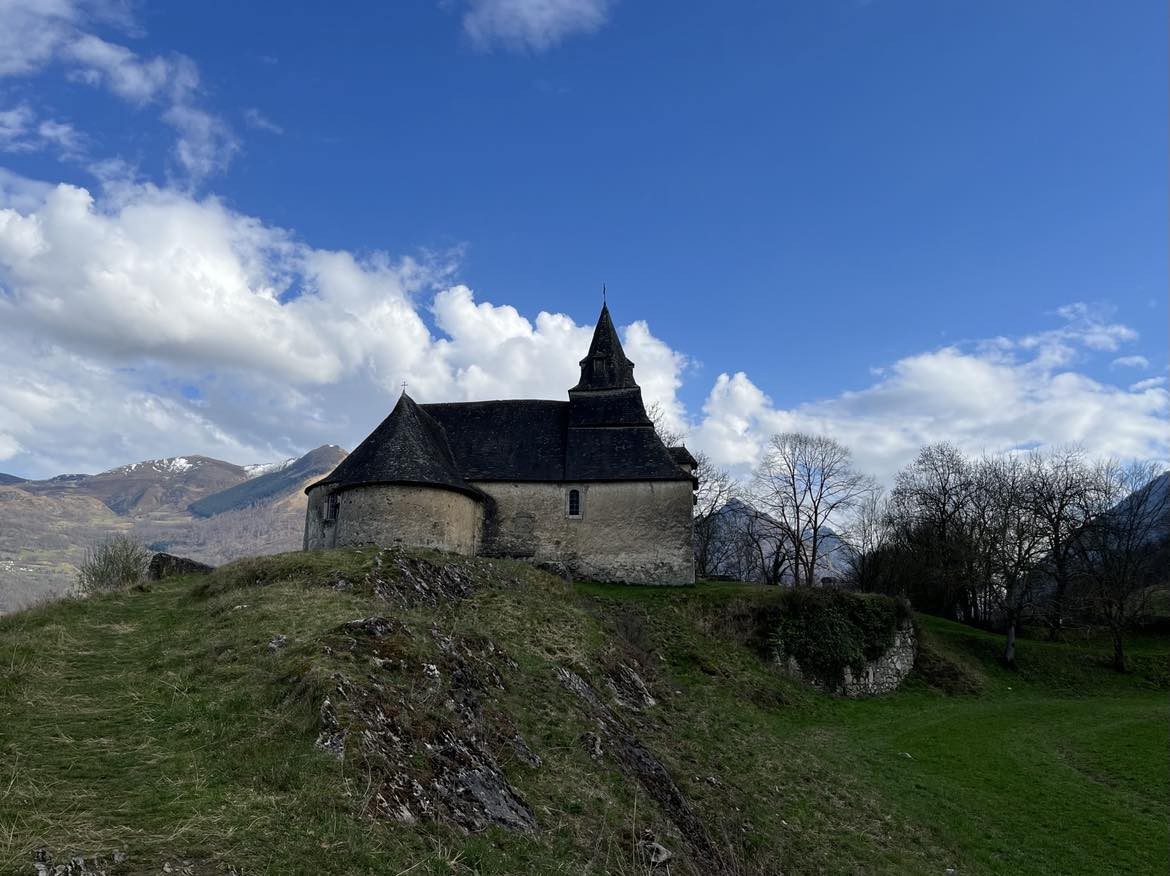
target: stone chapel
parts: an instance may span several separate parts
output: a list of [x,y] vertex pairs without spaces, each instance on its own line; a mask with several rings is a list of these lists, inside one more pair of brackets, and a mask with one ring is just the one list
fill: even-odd
[[304,549],[365,545],[426,547],[468,555],[521,558],[556,568],[577,579],[674,586],[694,582],[693,529],[693,490],[697,488],[696,461],[684,447],[666,447],[648,418],[639,387],[604,304],[587,355],[580,362],[580,381],[568,391],[568,400],[502,400],[419,405],[404,392],[390,414],[329,476],[309,486]]

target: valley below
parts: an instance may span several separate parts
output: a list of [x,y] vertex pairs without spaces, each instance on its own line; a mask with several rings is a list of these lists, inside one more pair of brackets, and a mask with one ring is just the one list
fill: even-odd
[[94,475],[68,474],[41,481],[27,481],[7,475],[0,480],[0,579],[0,615],[69,593],[88,549],[109,535],[127,533],[155,551],[174,553],[217,566],[238,557],[270,554],[297,549],[301,545],[305,510],[304,488],[333,469],[347,455],[340,447],[325,445],[297,458],[253,466],[238,465],[202,456],[178,457],[134,463]]

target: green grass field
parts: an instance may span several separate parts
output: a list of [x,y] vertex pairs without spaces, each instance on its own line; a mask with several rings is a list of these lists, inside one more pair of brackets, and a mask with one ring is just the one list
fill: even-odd
[[[604,691],[604,667],[616,659],[639,660],[658,705],[626,718],[641,742],[660,759],[720,847],[728,873],[1164,873],[1170,870],[1170,704],[1166,692],[1170,641],[1150,637],[1133,642],[1135,673],[1118,677],[1108,670],[1105,644],[1022,641],[1017,673],[998,667],[998,637],[921,616],[926,662],[896,695],[858,702],[829,697],[789,680],[744,643],[743,618],[776,595],[756,586],[720,584],[664,591],[565,583],[515,562],[464,561],[480,584],[471,598],[439,607],[395,607],[362,590],[334,590],[336,580],[361,581],[374,553],[351,550],[287,555],[232,564],[208,579],[178,579],[138,591],[55,604],[0,619],[0,873],[31,873],[35,849],[90,855],[124,849],[123,873],[159,872],[166,862],[189,862],[193,873],[584,873],[646,873],[633,848],[645,828],[676,853],[670,873],[697,872],[674,825],[612,761],[594,762],[579,741],[593,727],[554,678],[555,666],[570,667]],[[533,808],[539,828],[526,834],[495,828],[474,835],[433,821],[411,826],[359,815],[367,791],[359,763],[338,761],[314,748],[320,701],[340,658],[324,652],[321,637],[343,622],[372,614],[396,615],[412,629],[488,635],[515,661],[494,701],[543,761],[538,768],[501,756],[507,777]],[[273,655],[266,644],[280,632],[289,645]],[[427,660],[428,637],[416,635],[417,660]]]

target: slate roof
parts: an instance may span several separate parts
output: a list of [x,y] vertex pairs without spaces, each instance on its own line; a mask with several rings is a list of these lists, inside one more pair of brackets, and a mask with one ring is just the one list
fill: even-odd
[[637,387],[633,374],[634,365],[625,355],[608,310],[608,306],[604,304],[586,357],[580,361],[581,371],[580,381],[570,392],[593,390],[628,389]]
[[483,494],[468,483],[457,467],[444,428],[404,392],[389,416],[325,478],[308,488],[323,485],[347,485],[385,483],[430,485],[460,491],[479,498]]
[[459,470],[468,480],[558,481],[564,479],[565,435],[569,403],[561,401],[529,400],[503,400],[479,402],[429,404],[422,406],[444,428]]
[[651,425],[614,428],[574,428],[567,431],[565,481],[679,480],[691,480],[691,476],[674,461]]
[[484,481],[548,482],[694,480],[654,431],[633,378],[633,364],[625,357],[607,308],[603,306],[586,359],[581,360],[581,381],[570,391],[570,401],[508,400],[418,405],[404,393],[388,418],[328,477],[314,485],[348,486],[365,483],[431,484],[480,496],[484,495],[468,482]]

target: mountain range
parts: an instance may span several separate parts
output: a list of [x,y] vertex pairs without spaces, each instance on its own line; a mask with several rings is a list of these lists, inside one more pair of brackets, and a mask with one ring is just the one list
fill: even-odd
[[127,533],[144,542],[151,550],[175,553],[215,565],[240,557],[291,550],[301,546],[305,508],[304,487],[332,471],[347,454],[341,447],[327,444],[297,458],[253,465],[239,465],[198,454],[136,462],[96,474],[66,474],[43,480],[28,480],[0,473],[0,511],[5,522],[0,528],[0,614],[70,590],[87,548],[111,533]]
[[[792,552],[781,534],[783,528],[775,519],[736,497],[714,512],[712,523],[718,545],[712,549],[712,573],[737,580],[762,581],[766,578],[764,569],[772,564],[777,553],[784,546],[786,555]],[[850,573],[854,549],[828,526],[820,526],[819,531],[819,554],[815,571],[816,580],[825,583],[837,583],[845,580]],[[792,583],[792,573],[790,568],[780,575],[782,583]]]

